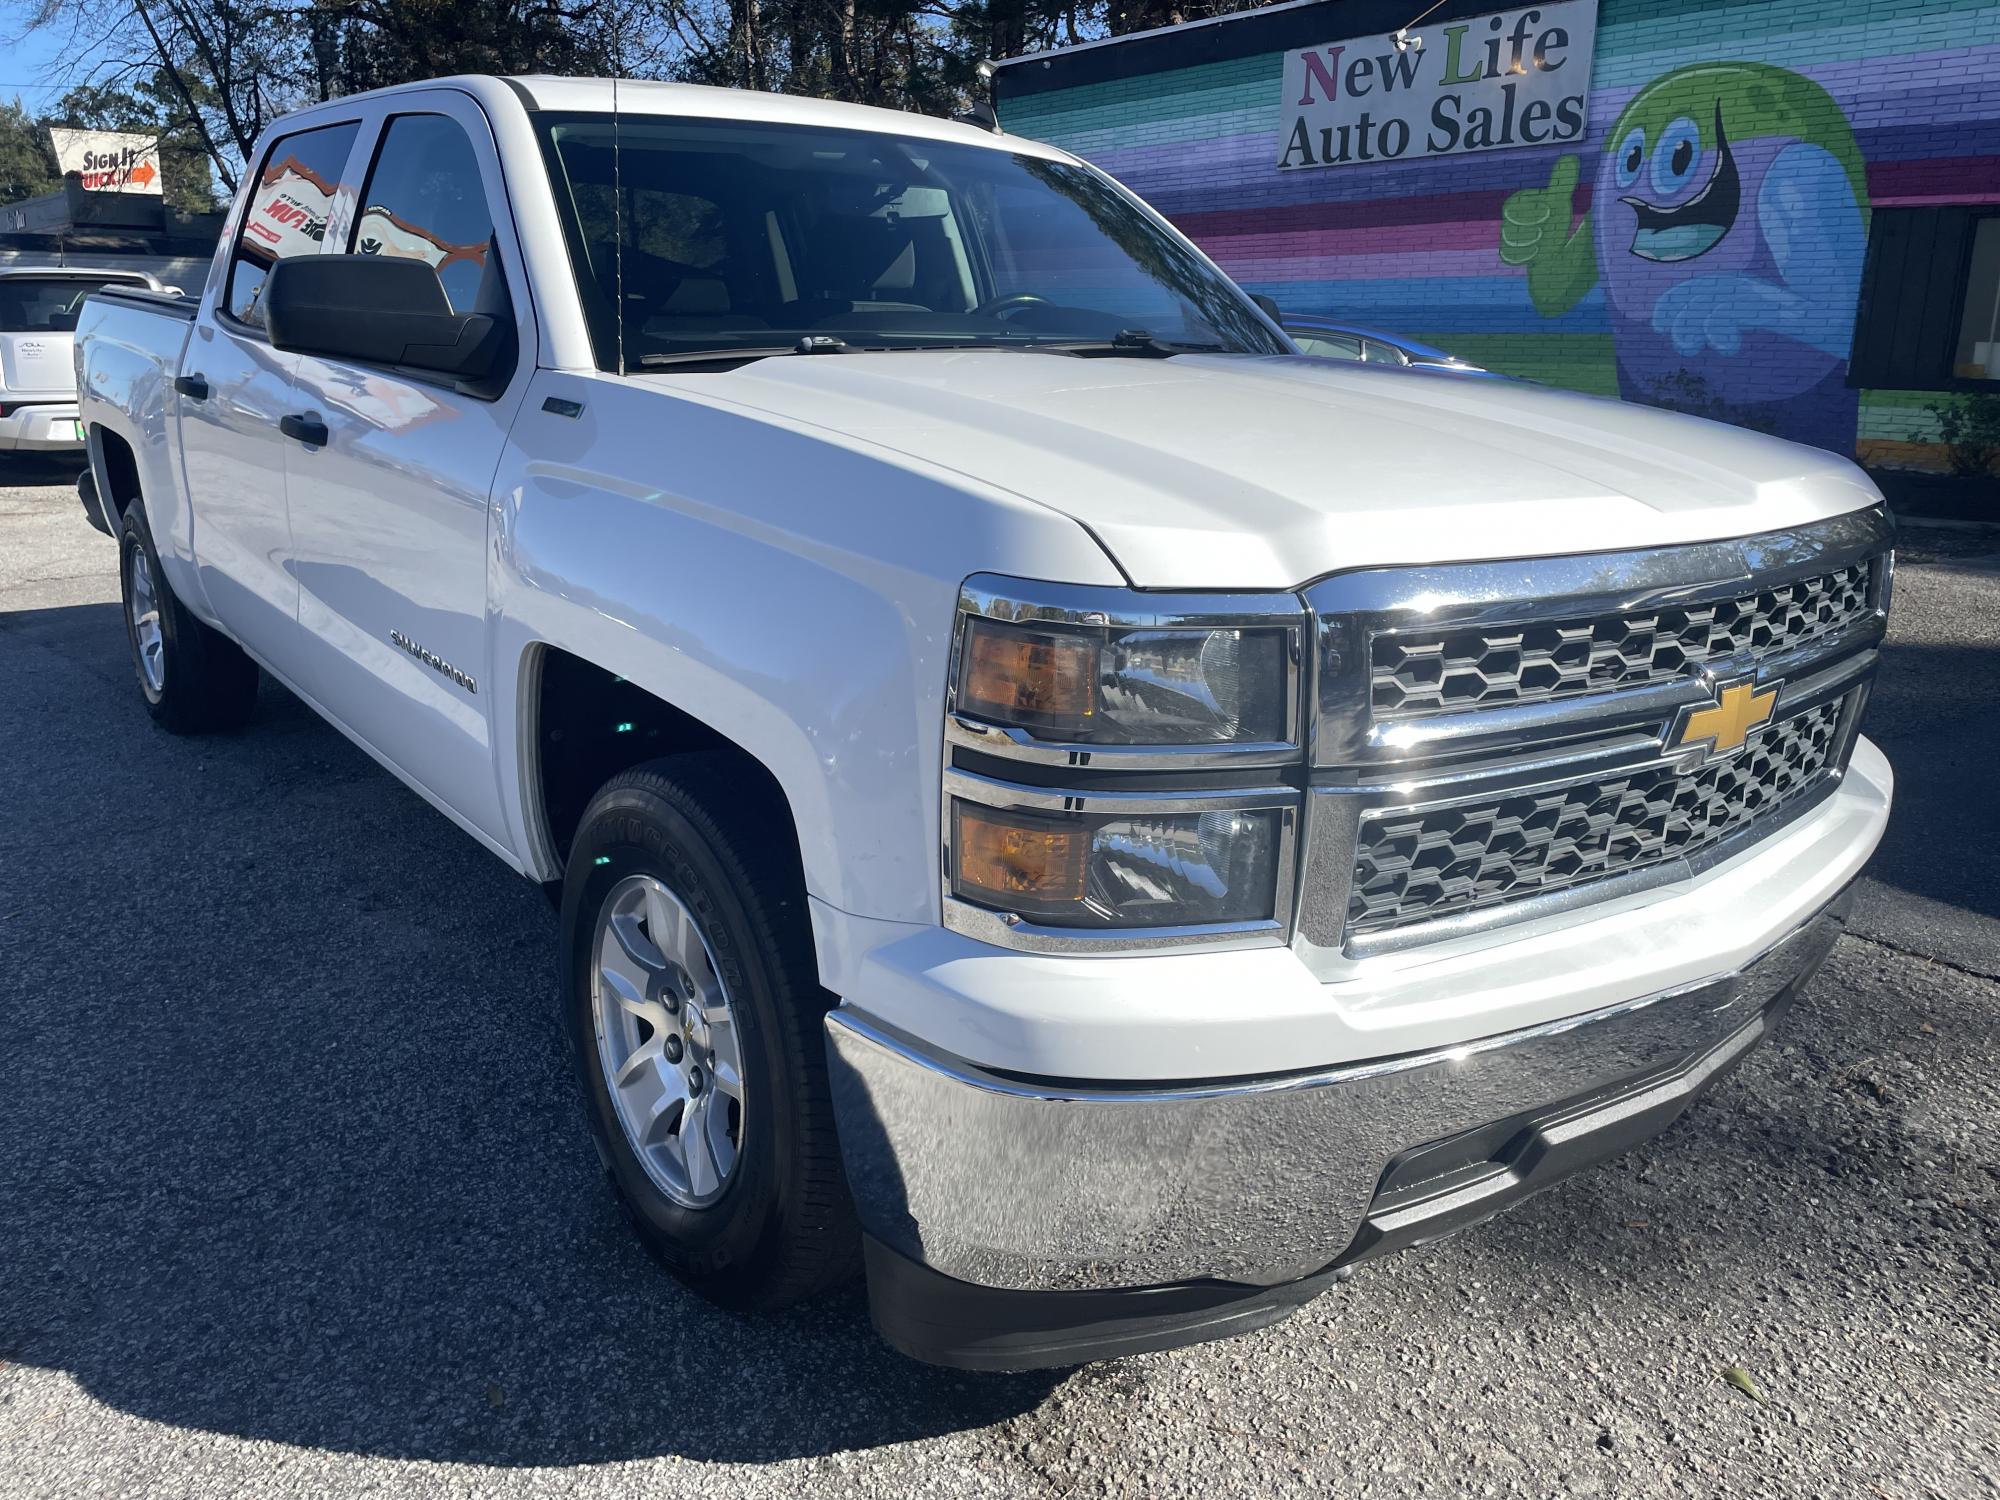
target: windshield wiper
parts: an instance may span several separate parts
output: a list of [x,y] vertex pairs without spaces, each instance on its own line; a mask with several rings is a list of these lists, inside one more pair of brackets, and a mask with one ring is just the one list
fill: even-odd
[[1164,358],[1187,353],[1228,352],[1222,344],[1164,341],[1143,329],[1128,329],[1120,332],[1107,341],[1057,341],[1040,343],[1029,347],[1087,357]]
[[802,355],[840,354],[850,352],[847,343],[839,338],[821,335],[805,336],[792,345],[727,348],[641,354],[632,364],[641,369],[725,365],[731,367],[763,358]]

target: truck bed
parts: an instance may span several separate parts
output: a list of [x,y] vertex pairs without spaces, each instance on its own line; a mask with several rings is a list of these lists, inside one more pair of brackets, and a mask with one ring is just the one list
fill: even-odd
[[90,294],[86,302],[100,300],[140,304],[150,312],[162,313],[190,323],[195,319],[199,306],[198,298],[136,286],[106,286]]

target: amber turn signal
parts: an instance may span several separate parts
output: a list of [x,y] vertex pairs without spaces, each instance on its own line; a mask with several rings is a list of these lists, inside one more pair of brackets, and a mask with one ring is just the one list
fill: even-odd
[[954,889],[959,894],[1004,907],[1017,903],[1039,910],[1050,905],[1083,901],[1090,836],[1078,822],[1044,820],[965,803],[955,803]]
[[1094,708],[1097,643],[1088,637],[1029,631],[984,620],[974,620],[969,631],[960,704],[970,712],[1005,722],[1030,724],[1087,722]]

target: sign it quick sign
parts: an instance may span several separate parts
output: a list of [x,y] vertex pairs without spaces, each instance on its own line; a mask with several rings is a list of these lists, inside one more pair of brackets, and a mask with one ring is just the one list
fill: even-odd
[[1557,0],[1551,3],[1448,22],[1410,35],[1407,50],[1380,36],[1332,43],[1286,54],[1278,163],[1279,168],[1317,167],[1574,142],[1583,135],[1596,23],[1596,0]]
[[75,174],[86,191],[137,193],[158,196],[163,192],[159,171],[158,141],[156,136],[117,132],[82,130],[51,127],[50,134],[60,171],[66,176]]

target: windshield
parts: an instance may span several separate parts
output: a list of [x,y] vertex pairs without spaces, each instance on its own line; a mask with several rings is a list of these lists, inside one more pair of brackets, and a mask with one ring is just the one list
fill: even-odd
[[[627,117],[619,125],[620,160],[614,173],[609,115],[538,116],[551,177],[601,366],[617,367],[615,309],[621,301],[627,367],[679,355],[787,347],[814,336],[864,348],[1003,347],[1107,342],[1122,334],[1146,334],[1159,345],[1263,354],[1289,353],[1241,292],[1107,178],[1091,169],[999,149],[811,127]],[[624,247],[622,280],[615,255],[621,198]]]
[[25,278],[0,278],[0,333],[70,332],[75,329],[82,301],[97,288],[97,283],[73,277]]

